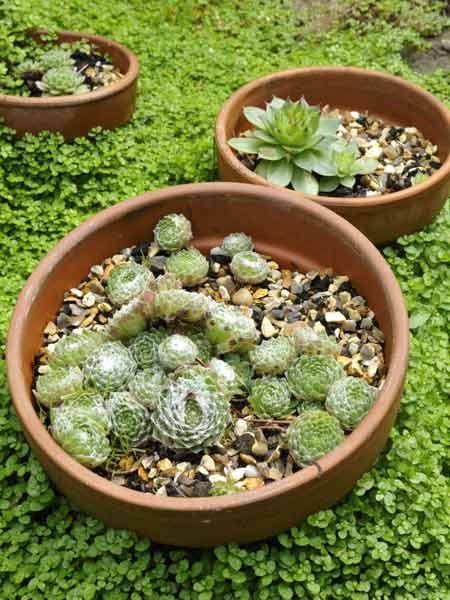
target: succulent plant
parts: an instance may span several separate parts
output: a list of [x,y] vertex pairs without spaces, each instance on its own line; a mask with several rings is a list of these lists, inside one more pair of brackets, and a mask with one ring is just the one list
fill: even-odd
[[133,339],[128,347],[139,368],[143,368],[145,369],[158,363],[158,349],[159,345],[168,334],[168,332],[161,328],[152,328],[154,329],[140,333]]
[[339,421],[344,429],[350,430],[355,428],[366,415],[373,404],[377,395],[378,390],[366,383],[363,379],[354,377],[345,377],[335,382],[329,389],[326,400],[326,407],[329,413],[333,414]]
[[319,184],[313,172],[319,175],[335,175],[335,168],[330,155],[329,146],[336,138],[336,132],[339,126],[339,119],[321,116],[318,107],[309,106],[303,98],[297,102],[274,97],[265,110],[257,107],[245,107],[244,112],[245,117],[255,128],[241,137],[228,140],[229,145],[240,153],[257,155],[259,161],[255,172],[272,183],[285,187],[291,185],[295,190],[311,194],[318,194]]
[[194,375],[186,377],[179,377],[171,382],[151,415],[153,427],[153,437],[171,449],[188,449],[193,452],[199,452],[204,448],[218,442],[222,436],[230,420],[229,403],[226,397],[222,392],[215,376],[203,368],[202,374],[197,374],[198,370],[194,367]]
[[312,355],[316,354],[329,355],[338,355],[340,352],[340,347],[338,342],[332,337],[327,335],[326,332],[317,332],[312,328],[305,324],[296,322],[290,326],[287,332],[292,338],[295,344],[296,349],[299,354],[308,354]]
[[107,403],[107,408],[110,414],[113,438],[117,441],[121,449],[126,452],[139,447],[149,439],[151,431],[150,413],[144,405],[139,402],[129,392],[124,391],[120,392],[112,392]]
[[173,213],[165,216],[158,222],[154,230],[154,235],[155,241],[161,250],[168,252],[175,252],[187,246],[192,238],[192,230],[190,221],[182,214],[177,214]]
[[204,318],[210,305],[207,297],[202,294],[181,289],[174,289],[172,290],[162,291],[156,294],[154,301],[154,310],[157,317],[169,322],[178,319],[189,322],[198,322]]
[[187,337],[179,334],[174,334],[165,338],[160,344],[158,350],[159,361],[164,368],[168,370],[174,370],[180,367],[195,363],[198,356],[198,349],[194,342]]
[[297,404],[296,409],[297,413],[300,414],[308,411],[317,410],[323,410],[324,408],[323,401],[302,400],[304,401],[301,401]]
[[77,408],[83,408],[89,411],[98,424],[102,425],[106,433],[109,432],[111,425],[110,418],[106,408],[104,399],[102,395],[96,391],[81,389],[81,390],[73,393],[66,397],[63,404],[51,410],[56,412],[62,408],[70,410]]
[[286,373],[286,377],[292,394],[300,400],[320,401],[324,401],[327,395],[329,389],[332,384],[345,376],[345,371],[339,362],[333,356],[317,355],[302,355],[290,366]]
[[252,239],[244,233],[231,233],[224,238],[221,247],[223,251],[227,254],[232,257],[236,254],[241,252],[252,251],[254,247]]
[[124,388],[137,369],[136,363],[130,351],[120,342],[107,342],[95,350],[88,358],[84,366],[84,376],[86,383],[101,391],[116,391]]
[[154,368],[145,369],[137,372],[129,384],[129,390],[134,396],[136,400],[149,409],[153,409],[159,401],[164,390],[167,385],[167,378],[162,369],[153,367]]
[[297,355],[294,343],[291,339],[285,336],[271,338],[263,341],[249,352],[249,358],[255,372],[259,374],[266,374],[275,375],[280,374],[287,370],[295,359]]
[[158,276],[150,286],[153,290],[157,292],[170,290],[175,289],[182,289],[182,284],[175,274],[170,272]]
[[144,266],[131,260],[130,262],[120,264],[113,268],[108,277],[106,291],[111,302],[117,306],[120,306],[129,302],[143,293],[151,277],[150,271]]
[[265,418],[285,418],[291,414],[297,402],[292,398],[286,379],[268,376],[254,380],[248,400],[254,412],[258,417]]
[[167,259],[166,268],[168,272],[174,274],[179,281],[186,287],[192,287],[197,285],[204,279],[208,272],[209,265],[207,260],[196,248],[181,250],[173,254]]
[[245,490],[241,487],[239,487],[239,484],[231,480],[223,481],[214,482],[211,487],[209,494],[211,496],[220,496],[229,495],[229,494],[242,492]]
[[105,430],[102,424],[96,417],[89,408],[85,407],[62,406],[52,412],[51,425],[51,431],[54,438],[63,449],[80,463],[88,467],[93,468],[101,465],[106,462],[111,452],[110,444]]
[[39,376],[36,383],[34,394],[39,403],[47,407],[52,407],[61,404],[67,396],[81,390],[83,385],[83,374],[80,368],[72,365],[67,367],[58,367],[52,368],[46,373]]
[[218,304],[209,311],[206,316],[206,334],[209,340],[215,345],[217,353],[221,354],[229,352],[240,351],[251,349],[258,339],[258,334],[253,319],[245,315],[237,309],[222,304]]
[[55,345],[53,353],[49,355],[49,364],[52,366],[80,366],[92,352],[104,342],[105,338],[104,334],[97,331],[82,329],[73,332],[61,338]]
[[248,359],[245,354],[235,353],[229,353],[222,356],[223,360],[232,366],[239,375],[243,386],[245,391],[249,391],[251,387],[254,373],[251,365]]
[[200,361],[204,363],[208,363],[212,356],[213,349],[211,343],[206,336],[203,329],[196,325],[184,325],[178,332],[189,338],[197,346],[198,352],[198,357]]
[[121,306],[109,320],[106,329],[107,335],[112,339],[126,340],[135,336],[144,331],[147,325],[147,320],[144,314],[144,305],[140,298],[136,298]]
[[287,433],[289,450],[295,462],[300,466],[313,462],[330,451],[343,441],[345,435],[337,419],[333,416],[322,410],[315,410],[305,412],[298,417],[289,428]]
[[28,59],[19,64],[16,70],[17,74],[21,76],[31,72],[42,71],[43,67],[41,63],[37,60]]
[[354,175],[361,174],[359,175],[372,173],[378,167],[378,160],[371,158],[360,157],[358,146],[353,142],[349,142],[341,139],[332,144],[332,150],[331,157],[335,167],[335,173],[330,176],[322,177],[320,181],[320,192],[330,192],[335,190],[339,185],[343,185],[344,187],[353,188],[356,180]]
[[209,364],[209,368],[217,375],[218,382],[227,398],[230,399],[234,397],[243,395],[246,388],[245,383],[237,370],[230,364],[218,358],[213,358]]
[[49,69],[43,76],[41,81],[36,82],[37,87],[41,90],[44,96],[76,95],[85,93],[90,91],[88,86],[84,84],[84,76],[77,72],[72,67],[64,66]]
[[71,56],[70,51],[59,48],[53,48],[43,53],[39,60],[39,62],[44,70],[47,71],[52,68],[71,67],[73,66],[75,61]]
[[251,251],[247,251],[243,252],[240,252],[234,255],[230,267],[232,272],[236,280],[242,283],[258,284],[264,281],[267,277],[270,271],[266,260],[258,253]]

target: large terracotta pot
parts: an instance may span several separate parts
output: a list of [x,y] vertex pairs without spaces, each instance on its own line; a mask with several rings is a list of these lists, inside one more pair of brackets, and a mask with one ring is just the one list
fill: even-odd
[[[66,141],[85,135],[93,128],[100,127],[110,130],[130,120],[135,108],[136,90],[139,67],[136,56],[124,46],[104,37],[79,32],[61,31],[58,37],[59,42],[71,42],[81,39],[88,39],[99,51],[110,55],[113,63],[117,67],[125,74],[121,80],[109,86],[85,94],[54,97],[24,97],[0,94],[0,116],[4,118],[7,126],[16,130],[18,136],[28,133],[37,133],[45,130],[62,133]],[[29,33],[38,40],[42,32]]]
[[[308,515],[333,504],[347,493],[363,473],[368,470],[385,444],[400,402],[408,355],[408,320],[400,289],[389,267],[377,250],[366,238],[345,220],[315,203],[295,198],[289,193],[265,187],[230,183],[205,183],[179,186],[144,194],[103,211],[71,232],[43,259],[27,282],[17,302],[10,327],[7,344],[8,377],[14,405],[32,449],[57,487],[79,507],[114,527],[133,530],[158,542],[196,547],[233,542],[247,542],[264,538],[297,524]],[[361,424],[334,450],[319,460],[323,472],[320,477],[316,466],[308,467],[280,481],[256,490],[226,497],[196,498],[161,497],[120,487],[82,466],[62,450],[39,420],[31,392],[33,359],[41,344],[45,325],[58,313],[65,290],[77,285],[88,273],[90,266],[139,241],[151,239],[153,227],[160,218],[170,212],[182,212],[192,220],[196,246],[205,251],[216,245],[229,232],[244,230],[254,238],[258,250],[271,255],[285,267],[306,270],[331,266],[336,272],[348,274],[359,292],[364,295],[375,312],[386,338],[387,379],[375,404]]]
[[302,95],[312,104],[359,111],[366,111],[393,124],[416,127],[439,148],[439,154],[442,164],[441,168],[424,182],[411,188],[377,197],[361,198],[338,198],[303,194],[293,191],[288,191],[294,199],[302,196],[331,209],[348,220],[367,236],[373,243],[382,244],[393,240],[402,235],[416,231],[431,221],[443,206],[450,192],[450,111],[431,94],[404,80],[375,71],[346,67],[294,69],[269,75],[243,86],[226,101],[217,118],[215,134],[219,173],[222,180],[257,184],[280,189],[244,166],[227,143],[229,139],[252,127],[243,116],[243,108],[247,106],[263,107],[274,95],[283,98],[299,99]]

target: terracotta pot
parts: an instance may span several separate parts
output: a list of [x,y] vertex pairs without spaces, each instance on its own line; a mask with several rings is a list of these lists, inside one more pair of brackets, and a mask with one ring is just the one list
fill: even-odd
[[[333,504],[347,493],[363,473],[368,470],[385,444],[399,405],[407,363],[408,347],[408,320],[400,289],[388,265],[373,245],[349,223],[315,203],[295,198],[287,192],[251,185],[227,183],[205,183],[179,186],[144,194],[103,211],[71,232],[43,259],[27,282],[17,302],[10,327],[7,344],[8,377],[14,405],[32,449],[57,487],[79,507],[114,527],[133,530],[158,542],[195,547],[262,539],[297,524],[308,515]],[[43,331],[48,321],[55,318],[67,289],[77,285],[88,273],[90,266],[139,241],[151,239],[154,226],[161,217],[170,212],[182,212],[192,220],[196,246],[205,251],[218,244],[227,233],[244,230],[254,238],[258,250],[271,255],[285,267],[306,270],[331,266],[336,272],[348,274],[359,292],[364,295],[375,312],[386,338],[387,379],[375,404],[361,424],[338,447],[318,461],[324,471],[320,477],[316,466],[310,466],[280,481],[256,490],[224,497],[198,498],[160,497],[123,488],[85,468],[63,451],[53,439],[39,419],[31,393],[33,359],[42,342]]]
[[290,195],[295,199],[304,196],[331,209],[348,220],[367,236],[373,243],[382,244],[393,240],[402,235],[416,231],[431,221],[443,206],[450,192],[450,111],[431,94],[404,80],[375,71],[346,67],[294,69],[273,74],[254,81],[242,87],[229,98],[222,108],[217,118],[215,136],[220,176],[222,180],[258,184],[280,189],[244,166],[227,144],[227,140],[252,127],[243,116],[243,108],[249,105],[263,107],[274,95],[283,98],[299,99],[302,95],[312,104],[359,111],[366,111],[390,123],[405,126],[415,126],[439,148],[439,155],[443,166],[427,180],[411,188],[377,197],[361,198],[338,198],[303,194],[289,190]]
[[[109,54],[114,65],[126,75],[119,81],[109,86],[84,94],[53,97],[24,97],[0,94],[0,116],[4,118],[7,126],[16,130],[18,136],[28,133],[36,133],[46,130],[62,133],[66,141],[85,135],[93,128],[98,127],[112,129],[128,121],[134,112],[135,106],[136,90],[139,67],[136,56],[124,46],[104,37],[79,32],[61,31],[58,38],[58,42],[71,42],[81,39],[88,39],[100,52]],[[38,40],[42,32],[29,33]]]

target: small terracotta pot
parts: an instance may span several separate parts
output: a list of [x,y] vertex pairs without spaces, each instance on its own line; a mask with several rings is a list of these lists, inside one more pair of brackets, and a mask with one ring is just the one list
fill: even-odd
[[[124,46],[104,37],[79,32],[61,31],[58,36],[58,42],[72,42],[82,39],[87,39],[102,53],[110,54],[113,63],[125,75],[121,80],[109,86],[84,94],[53,97],[25,97],[0,94],[0,116],[4,118],[7,126],[16,130],[19,137],[26,133],[37,133],[45,130],[62,133],[67,141],[86,135],[92,128],[99,127],[106,129],[112,129],[128,121],[134,112],[139,65],[136,56]],[[43,32],[32,32],[29,34],[38,40]]]
[[404,80],[375,71],[346,67],[294,69],[273,74],[254,81],[242,87],[229,98],[221,109],[216,122],[215,139],[221,180],[258,184],[280,189],[244,166],[226,141],[253,127],[244,117],[243,108],[247,106],[258,106],[263,108],[274,96],[296,100],[303,96],[311,104],[365,112],[380,117],[387,122],[402,126],[415,126],[438,147],[442,167],[424,182],[401,191],[376,197],[362,198],[340,198],[301,194],[292,190],[288,191],[293,198],[305,197],[331,209],[348,220],[367,236],[373,243],[382,244],[419,229],[431,221],[443,206],[450,192],[450,111],[431,94]]
[[[27,282],[17,302],[10,326],[7,344],[8,377],[14,405],[32,449],[57,487],[79,507],[114,527],[133,530],[158,542],[193,547],[208,546],[230,542],[247,542],[264,538],[297,524],[308,515],[333,504],[347,493],[363,473],[368,470],[385,444],[399,405],[407,363],[408,347],[408,320],[400,289],[389,267],[377,250],[365,237],[346,221],[315,203],[295,198],[287,192],[251,185],[227,183],[205,183],[179,186],[144,194],[103,211],[71,232],[43,259]],[[387,378],[376,402],[362,423],[337,447],[318,461],[322,469],[321,475],[316,466],[310,466],[280,481],[256,490],[224,497],[192,498],[162,497],[122,488],[84,467],[62,450],[39,419],[31,392],[33,360],[42,342],[44,328],[49,320],[54,319],[62,303],[64,291],[79,284],[91,267],[124,248],[143,240],[151,240],[153,227],[161,217],[170,212],[183,213],[192,220],[196,245],[205,252],[218,244],[231,231],[245,231],[252,236],[259,251],[271,255],[284,267],[305,270],[331,266],[336,272],[347,274],[375,312],[386,339]]]

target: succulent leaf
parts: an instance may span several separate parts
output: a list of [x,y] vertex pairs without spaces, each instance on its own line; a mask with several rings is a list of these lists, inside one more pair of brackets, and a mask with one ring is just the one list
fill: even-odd
[[316,354],[329,355],[339,355],[340,351],[339,343],[332,337],[327,335],[326,332],[316,332],[314,329],[303,323],[294,323],[285,330],[286,334],[293,339],[296,349],[299,354],[308,354],[312,355]]
[[174,370],[178,368],[192,364],[198,359],[198,349],[194,342],[186,336],[175,334],[167,337],[160,343],[158,350],[159,361],[164,368],[168,370]]
[[251,237],[246,235],[247,234],[241,232],[239,233],[232,233],[226,236],[223,240],[221,246],[222,250],[227,254],[232,257],[236,254],[240,252],[252,251],[254,246]]
[[140,298],[135,298],[126,304],[122,305],[120,309],[111,317],[106,328],[106,334],[112,339],[117,340],[126,340],[136,336],[146,328],[147,324],[147,320],[144,314],[144,305]]
[[108,277],[106,290],[109,298],[113,304],[120,306],[129,302],[143,293],[147,286],[151,278],[151,273],[146,267],[133,261],[120,264],[113,268]]
[[245,383],[236,369],[230,364],[218,358],[213,358],[209,364],[209,368],[217,375],[218,382],[227,398],[230,399],[234,397],[243,395],[245,388]]
[[117,442],[121,449],[126,452],[139,447],[149,439],[151,430],[150,414],[146,407],[135,399],[131,393],[125,391],[121,392],[113,392],[110,396],[107,402],[107,408],[111,419],[112,433],[113,437]]
[[249,358],[255,372],[259,374],[269,374],[273,375],[280,374],[287,370],[295,359],[297,355],[294,343],[289,337],[282,336],[275,338],[271,338],[263,341],[249,352]]
[[254,321],[249,317],[245,315],[237,309],[223,305],[218,304],[209,311],[206,316],[206,334],[209,340],[216,346],[216,350],[219,354],[249,350],[257,341],[258,335]]
[[92,352],[87,360],[84,367],[84,376],[86,383],[101,391],[115,391],[124,388],[137,369],[136,363],[130,351],[120,342],[107,342]]
[[47,407],[53,407],[63,403],[66,397],[81,390],[83,385],[83,375],[81,369],[76,366],[69,366],[67,367],[58,367],[52,368],[46,373],[39,376],[36,383],[34,394],[39,403]]
[[52,366],[80,366],[94,350],[102,344],[105,340],[104,334],[97,331],[82,329],[73,332],[61,338],[55,345],[53,353],[49,355],[49,364]]
[[165,290],[157,293],[154,302],[155,316],[168,322],[178,319],[189,322],[198,322],[204,318],[211,304],[208,298],[202,294],[181,289],[175,289],[171,290]]
[[160,399],[163,392],[167,385],[167,378],[162,369],[154,368],[145,369],[137,372],[131,381],[129,387],[130,391],[134,396],[136,400],[149,409],[153,409]]
[[345,435],[337,419],[333,416],[322,410],[308,411],[299,416],[288,429],[288,444],[290,452],[295,462],[300,466],[310,463],[317,460],[322,456],[329,452],[345,439]]
[[71,66],[63,66],[49,69],[37,84],[45,96],[77,95],[85,93],[90,91],[88,86],[84,84],[84,77],[76,71]]
[[53,48],[43,53],[39,60],[40,63],[45,71],[54,68],[68,67],[72,67],[75,61],[71,56],[71,54],[69,51],[59,48]]
[[145,369],[153,366],[158,363],[158,346],[169,333],[161,328],[154,328],[150,330],[140,333],[133,339],[128,347],[139,368]]

